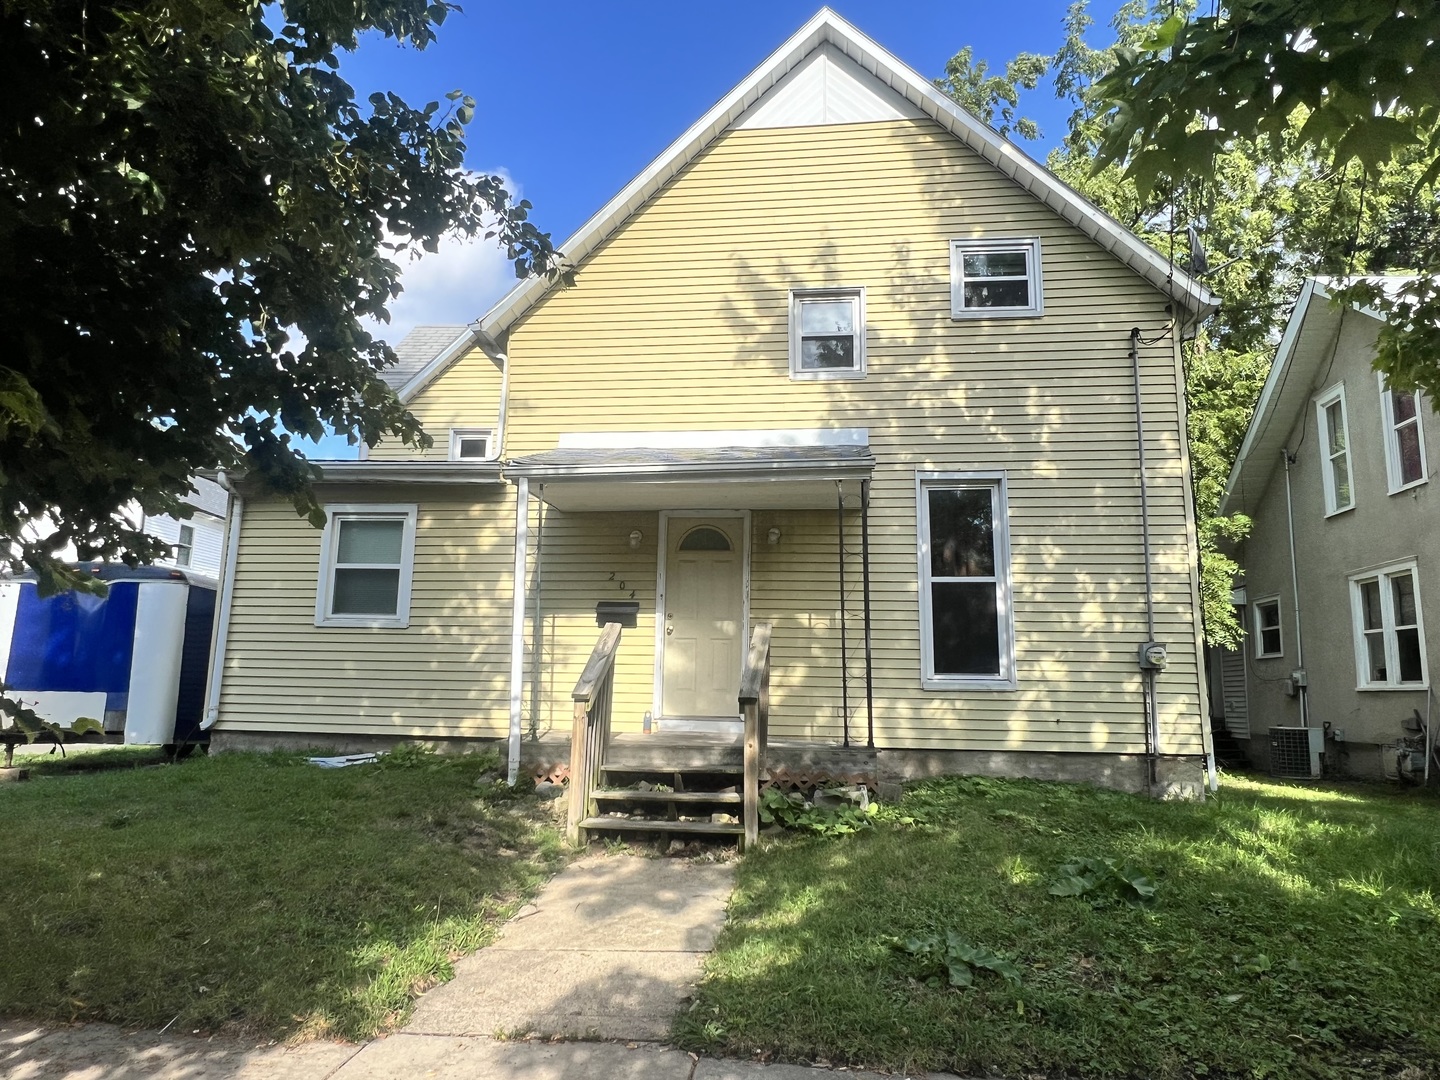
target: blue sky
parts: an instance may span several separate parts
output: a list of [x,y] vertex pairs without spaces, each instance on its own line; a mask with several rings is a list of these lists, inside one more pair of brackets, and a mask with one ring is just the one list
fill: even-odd
[[[434,45],[421,52],[375,38],[342,61],[341,71],[362,99],[375,90],[393,90],[416,106],[459,88],[477,99],[476,117],[469,130],[467,164],[478,171],[502,172],[534,206],[533,220],[560,242],[818,10],[818,0],[739,0],[718,4],[544,0],[492,6],[461,2],[465,10],[448,16]],[[940,76],[948,58],[967,44],[995,70],[1019,52],[1053,52],[1062,41],[1062,19],[1069,0],[1012,0],[1002,3],[967,0],[838,0],[832,8],[926,77]],[[394,337],[420,322],[467,322],[479,317],[514,281],[497,252],[453,245],[406,268],[406,292],[392,310]],[[1040,122],[1044,138],[1026,150],[1040,159],[1062,134],[1069,107],[1045,87],[1025,99],[1021,111]],[[1114,5],[1100,0],[1095,9],[1097,41],[1101,39]],[[349,455],[339,440],[326,439],[320,456]]]

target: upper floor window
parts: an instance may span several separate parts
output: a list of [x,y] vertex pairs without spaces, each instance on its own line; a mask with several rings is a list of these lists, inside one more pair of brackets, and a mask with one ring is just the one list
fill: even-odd
[[866,371],[865,325],[865,289],[835,289],[831,290],[796,290],[791,293],[790,322],[790,378],[803,380],[863,377]]
[[474,428],[452,428],[450,434],[450,447],[449,458],[453,461],[481,461],[490,459],[493,436],[491,429]]
[[1360,689],[1423,688],[1426,683],[1425,651],[1420,600],[1416,586],[1417,566],[1413,561],[1350,578],[1358,681]]
[[1283,643],[1280,610],[1280,602],[1278,596],[1256,600],[1253,606],[1255,655],[1256,659],[1283,657]]
[[1036,237],[999,239],[959,239],[951,241],[951,274],[952,318],[1013,317],[1043,314],[1040,238]]
[[1420,390],[1406,391],[1389,389],[1382,373],[1379,377],[1385,441],[1385,450],[1389,493],[1394,493],[1425,482],[1427,474],[1422,416],[1423,399]]
[[1014,639],[1010,609],[1011,595],[1004,474],[919,474],[918,481],[920,598],[922,627],[922,686],[927,689],[1012,689],[1015,685]]
[[408,627],[418,507],[413,504],[327,505],[327,520],[323,536],[315,621],[319,626],[363,626],[401,628]]
[[174,557],[177,567],[185,568],[191,566],[193,557],[194,543],[194,528],[190,525],[180,524],[179,529],[179,534]]
[[1333,387],[1318,398],[1316,404],[1322,462],[1322,479],[1327,516],[1342,512],[1355,506],[1350,461],[1347,413],[1343,382]]

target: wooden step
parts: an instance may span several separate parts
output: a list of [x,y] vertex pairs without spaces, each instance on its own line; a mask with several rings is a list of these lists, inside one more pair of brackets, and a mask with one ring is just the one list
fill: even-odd
[[600,831],[612,830],[702,834],[707,835],[742,835],[744,830],[742,823],[724,823],[605,817],[588,817],[579,823],[585,829]]
[[738,792],[714,792],[692,791],[670,792],[622,789],[598,789],[591,792],[591,797],[597,800],[689,803],[712,803],[739,804],[744,800]]
[[715,764],[695,765],[659,765],[619,764],[607,762],[601,766],[602,773],[637,774],[649,775],[653,774],[672,775],[677,773],[684,775],[743,775],[744,769],[743,762],[732,765]]

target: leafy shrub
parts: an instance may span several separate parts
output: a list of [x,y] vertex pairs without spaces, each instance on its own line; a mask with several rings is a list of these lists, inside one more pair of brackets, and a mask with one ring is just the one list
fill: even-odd
[[965,988],[973,986],[976,972],[980,970],[990,970],[1012,984],[1019,984],[1021,972],[1012,962],[1005,960],[990,950],[974,946],[964,940],[953,930],[947,930],[944,935],[937,934],[908,938],[896,946],[919,961],[922,968],[922,977],[929,986],[939,987],[945,979],[950,987]]
[[1058,868],[1059,878],[1051,885],[1050,894],[1058,896],[1086,896],[1098,907],[1117,900],[1131,907],[1151,909],[1157,902],[1157,883],[1151,876],[1127,863],[1121,864],[1110,858],[1080,857],[1063,864]]
[[873,827],[870,814],[859,806],[847,805],[832,809],[813,806],[798,792],[786,793],[774,788],[768,788],[761,791],[759,814],[761,824],[777,824],[783,827],[804,830],[827,836],[849,835]]

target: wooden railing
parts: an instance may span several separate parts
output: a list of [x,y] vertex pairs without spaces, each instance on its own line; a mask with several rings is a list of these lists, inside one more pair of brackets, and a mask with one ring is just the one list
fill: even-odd
[[605,749],[610,734],[615,656],[621,636],[621,623],[607,623],[603,628],[585,668],[572,692],[574,706],[570,762],[569,803],[567,833],[572,843],[579,843],[581,836],[581,822],[594,814],[591,793],[600,781]]
[[760,783],[768,736],[771,622],[761,622],[754,625],[740,684],[739,706],[744,722],[744,794],[743,811],[744,843],[747,848],[758,840]]

